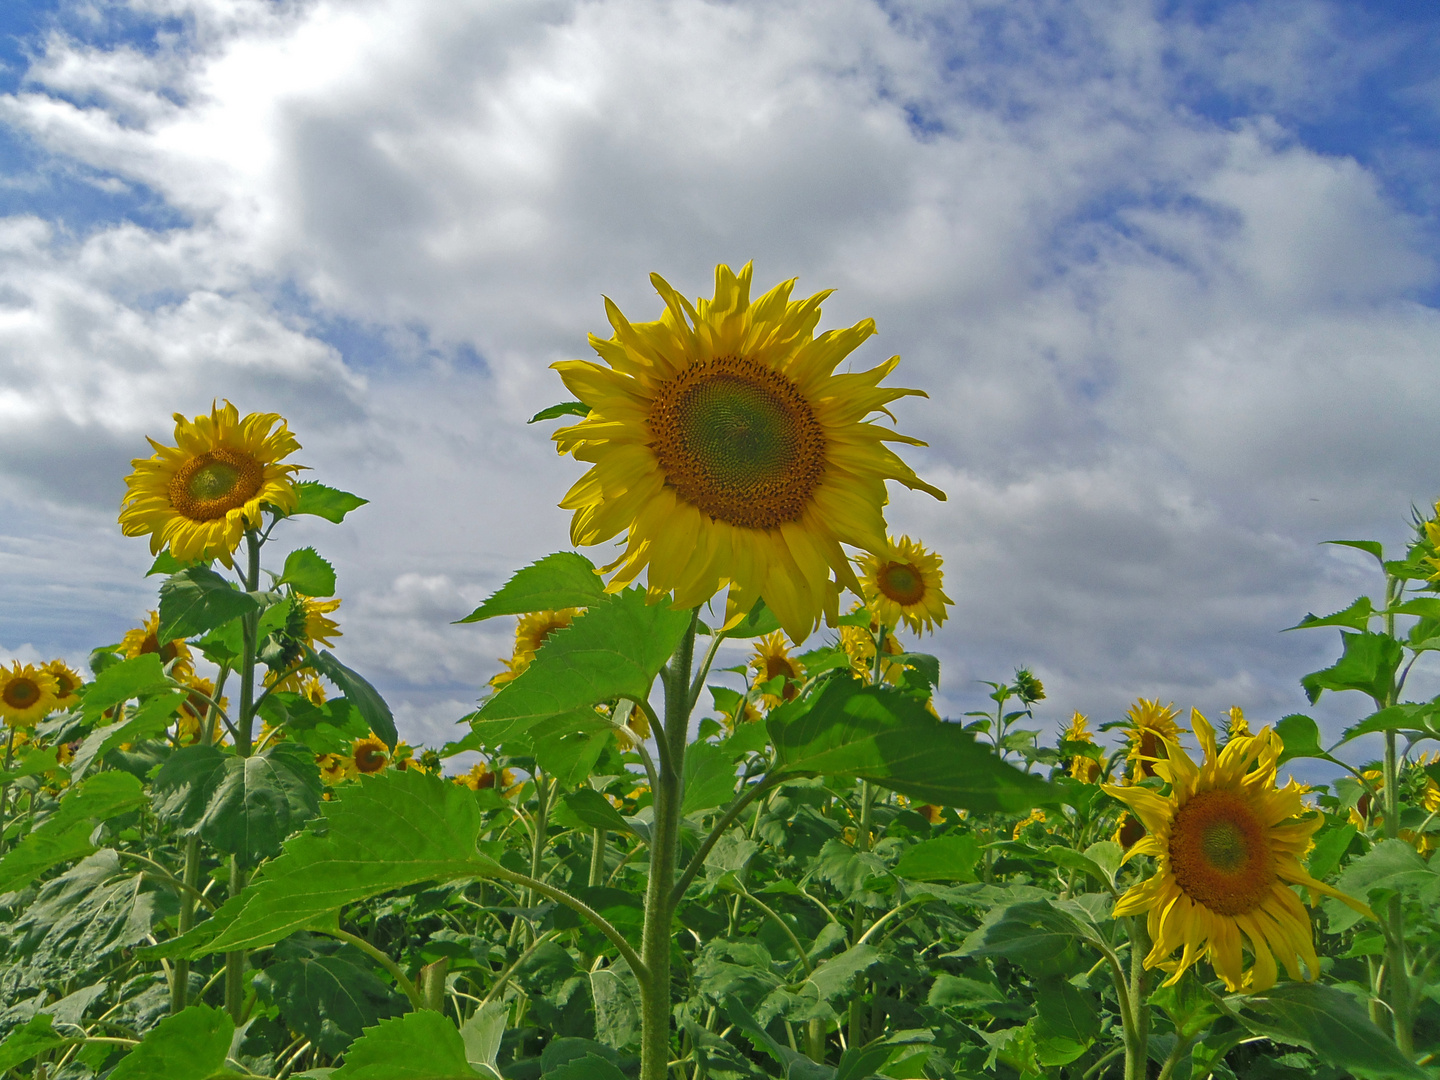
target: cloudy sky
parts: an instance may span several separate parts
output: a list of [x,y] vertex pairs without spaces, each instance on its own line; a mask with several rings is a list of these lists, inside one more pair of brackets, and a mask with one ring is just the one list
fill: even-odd
[[[318,545],[337,562],[343,595],[341,656],[384,689],[412,740],[444,740],[508,649],[508,626],[451,626],[520,565],[567,545],[568,516],[554,506],[580,470],[524,419],[567,395],[547,365],[584,354],[608,295],[636,319],[658,316],[652,269],[692,296],[709,293],[715,263],[754,260],[759,287],[797,275],[799,295],[834,287],[822,327],[874,317],[880,329],[856,361],[905,357],[893,381],[929,391],[897,409],[901,427],[931,443],[907,457],[950,501],[895,490],[889,520],[944,554],[952,617],[925,647],[944,658],[943,706],[951,716],[984,703],[979,681],[1031,665],[1050,691],[1039,713],[1051,727],[1077,708],[1104,722],[1140,694],[1213,713],[1237,703],[1261,723],[1305,707],[1297,678],[1334,657],[1335,632],[1278,633],[1309,611],[1333,611],[1376,584],[1365,556],[1319,543],[1349,536],[1404,542],[1410,509],[1440,496],[1440,272],[1440,9],[1433,4],[1267,3],[585,0],[9,0],[0,24],[0,656],[81,658],[134,624],[155,601],[146,543],[121,537],[114,521],[130,459],[217,397],[288,416],[316,478],[372,499],[344,525],[293,524],[283,542]],[[1332,732],[1366,711],[1353,692],[1313,711]]]

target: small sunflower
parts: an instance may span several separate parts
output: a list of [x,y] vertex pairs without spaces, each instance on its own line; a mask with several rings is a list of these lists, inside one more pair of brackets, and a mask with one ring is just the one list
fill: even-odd
[[[850,668],[853,676],[868,681],[874,673],[876,650],[876,639],[882,626],[872,613],[870,627],[844,625],[838,628],[838,644],[850,659]],[[881,660],[881,677],[883,681],[895,685],[903,679],[904,666],[896,661]],[[885,632],[883,649],[886,656],[900,655],[906,650],[893,633]],[[864,604],[856,604],[852,612],[864,609]]]
[[[1365,905],[1310,876],[1301,861],[1324,818],[1304,805],[1301,786],[1291,780],[1283,790],[1276,787],[1276,767],[1284,744],[1268,726],[1255,736],[1237,736],[1218,752],[1214,730],[1202,715],[1192,710],[1193,729],[1205,757],[1198,766],[1176,742],[1168,740],[1166,759],[1155,762],[1155,771],[1171,788],[1167,798],[1145,787],[1104,785],[1104,791],[1125,803],[1149,833],[1130,848],[1126,858],[1142,854],[1157,859],[1157,873],[1129,889],[1113,908],[1115,917],[1146,913],[1153,948],[1144,961],[1146,968],[1160,966],[1172,972],[1166,985],[1173,985],[1191,965],[1205,957],[1230,990],[1264,991],[1276,982],[1278,959],[1292,979],[1315,978],[1319,970],[1310,920],[1292,884],[1334,897],[1366,915],[1372,914]],[[1243,971],[1242,935],[1254,960],[1250,971]],[[1178,962],[1169,959],[1178,948],[1184,950]]]
[[452,782],[476,791],[486,789],[499,790],[502,794],[510,792],[514,785],[514,775],[509,769],[503,769],[498,773],[493,771],[484,761],[476,764],[466,773],[453,777]]
[[58,709],[67,709],[78,701],[79,697],[75,692],[84,682],[83,678],[62,659],[56,659],[43,666],[54,677],[57,687],[56,696]]
[[1182,729],[1174,722],[1178,714],[1173,705],[1161,706],[1158,699],[1148,700],[1142,697],[1127,711],[1129,747],[1127,759],[1131,764],[1131,779],[1138,779],[1155,775],[1154,762],[1166,753],[1168,744],[1178,738]]
[[326,702],[327,696],[324,688],[318,676],[311,675],[304,677],[300,680],[299,692],[313,705],[319,707]]
[[804,682],[805,676],[804,670],[797,660],[791,656],[782,631],[777,631],[760,639],[747,666],[755,673],[755,682],[762,685],[779,676],[785,677],[780,696],[765,694],[766,704],[771,707],[783,701],[790,701],[797,695],[799,684]]
[[1226,711],[1225,732],[1227,741],[1232,738],[1251,735],[1250,727],[1240,706],[1232,706]]
[[943,493],[922,481],[885,443],[918,441],[870,423],[864,418],[917,391],[878,385],[900,362],[897,356],[866,372],[835,373],[842,361],[876,330],[872,319],[814,337],[826,292],[792,303],[793,279],[751,302],[752,267],[748,264],[738,273],[717,265],[714,297],[691,304],[657,274],[650,279],[667,307],[658,322],[632,323],[607,299],[613,338],[589,338],[604,364],[579,359],[554,364],[568,388],[592,410],[583,422],[556,431],[557,448],[593,465],[559,504],[575,512],[570,535],[577,546],[597,545],[625,531],[626,550],[606,571],[615,571],[607,589],[618,592],[646,570],[652,598],[673,592],[676,606],[695,608],[728,586],[726,626],[739,621],[763,597],[793,641],[803,642],[835,599],[833,580],[859,594],[860,586],[841,544],[876,552],[887,550],[883,513],[888,479],[944,499]]
[[500,660],[507,667],[490,680],[490,685],[497,690],[512,681],[528,667],[535,655],[552,634],[571,625],[575,618],[582,614],[585,609],[573,607],[555,610],[544,610],[523,615],[517,621],[514,649],[511,658]]
[[143,626],[127,631],[120,644],[121,650],[129,660],[148,653],[158,653],[163,665],[170,665],[173,660],[175,665],[170,668],[171,676],[181,682],[188,681],[194,672],[192,653],[184,639],[173,639],[161,644],[158,639],[159,621],[158,612],[151,610]]
[[[184,684],[192,690],[180,707],[176,721],[176,740],[183,746],[198,743],[202,734],[204,719],[210,706],[210,698],[214,698],[215,686],[211,680],[195,676],[184,679]],[[222,710],[228,708],[228,700],[223,698],[218,702]]]
[[44,667],[20,663],[17,659],[8,670],[0,665],[0,714],[5,724],[13,729],[29,728],[58,708],[58,685],[55,676]]
[[[303,636],[303,645],[312,649],[317,646],[334,647],[333,639],[344,635],[337,623],[329,617],[342,603],[342,598],[318,599],[297,594],[295,598],[300,606],[299,614],[304,626],[296,625],[291,632],[293,641]],[[325,698],[324,691],[317,677],[307,668],[300,668],[277,680],[287,664],[268,672],[263,683],[276,691],[302,692],[316,705],[323,704]],[[288,663],[297,663],[302,653],[297,641]],[[317,702],[313,695],[317,690],[320,696]]]
[[352,747],[351,760],[357,773],[365,775],[370,775],[378,773],[385,769],[390,759],[389,749],[383,741],[372,734],[355,740]]
[[333,786],[345,780],[354,778],[358,771],[355,764],[355,760],[351,756],[333,753],[324,753],[316,756],[316,762],[323,780],[328,785]]
[[280,461],[301,448],[281,416],[273,413],[251,413],[241,420],[234,405],[228,403],[190,421],[174,413],[176,448],[148,440],[157,453],[149,459],[134,459],[119,519],[125,536],[149,535],[152,555],[167,547],[180,562],[219,558],[228,568],[246,528],[260,526],[266,504],[286,514],[295,508],[298,499],[291,476],[302,467]]
[[1015,825],[1012,831],[1012,840],[1019,840],[1025,829],[1032,825],[1043,825],[1047,819],[1044,811],[1037,808]]
[[894,627],[903,621],[912,632],[931,631],[945,620],[947,607],[951,602],[942,589],[943,577],[941,557],[903,535],[898,542],[888,536],[883,550],[862,558],[862,588],[867,603],[885,625]]
[[[1101,762],[1084,754],[1076,753],[1070,759],[1067,770],[1071,777],[1083,783],[1093,783],[1100,772]],[[1075,711],[1067,728],[1061,735],[1062,742],[1095,745],[1093,735],[1089,728],[1088,718],[1079,711]]]
[[725,729],[729,733],[733,733],[739,724],[756,722],[764,719],[764,715],[753,702],[742,697],[731,710],[720,710]]
[[1081,743],[1094,743],[1093,735],[1089,728],[1088,717],[1077,710],[1073,714],[1070,722],[1062,737],[1065,741]]

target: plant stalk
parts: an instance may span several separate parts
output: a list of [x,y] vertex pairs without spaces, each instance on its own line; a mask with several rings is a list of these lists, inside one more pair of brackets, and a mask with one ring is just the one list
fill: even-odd
[[[254,712],[254,685],[259,614],[251,611],[242,617],[242,634],[243,646],[240,675],[240,702],[235,739],[237,756],[244,758],[251,755]],[[232,1019],[238,1026],[242,1021],[246,954],[244,950],[225,953],[225,1002]],[[254,592],[259,588],[261,539],[253,528],[246,528],[247,568],[244,582],[247,591]],[[230,896],[236,896],[244,888],[246,877],[237,857],[232,855],[230,862]]]
[[1150,948],[1146,916],[1137,915],[1130,918],[1130,938],[1129,1021],[1125,1026],[1125,1080],[1146,1080],[1148,1073],[1148,1041],[1150,1014],[1150,1006],[1145,1004],[1147,975],[1144,965],[1144,959]]

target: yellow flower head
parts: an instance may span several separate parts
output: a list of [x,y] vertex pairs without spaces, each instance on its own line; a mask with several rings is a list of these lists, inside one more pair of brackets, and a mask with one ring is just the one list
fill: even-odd
[[553,633],[570,625],[585,609],[573,607],[555,610],[545,610],[524,615],[518,619],[513,654],[509,659],[501,659],[507,668],[490,679],[490,685],[498,689],[512,681],[528,667],[535,655]]
[[1062,737],[1064,741],[1093,744],[1094,740],[1088,724],[1088,717],[1078,711],[1075,711],[1069,724]]
[[942,590],[941,556],[928,551],[919,543],[903,535],[898,542],[888,536],[883,550],[863,557],[861,563],[863,571],[862,586],[866,602],[886,626],[895,627],[902,621],[916,634],[944,623],[947,606],[952,603]]
[[356,772],[363,775],[370,775],[380,772],[387,766],[390,756],[389,749],[383,741],[372,734],[353,741],[351,759]]
[[317,754],[316,761],[325,784],[332,786],[358,775],[354,759],[350,756],[333,753]]
[[[842,626],[838,628],[839,647],[849,656],[851,673],[863,680],[869,680],[873,674],[876,654],[875,641],[881,627],[879,622],[872,616],[870,627]],[[898,684],[903,677],[904,669],[902,664],[887,660],[881,660],[881,680],[893,685]],[[895,635],[887,630],[884,636],[883,650],[886,656],[898,655],[906,651]],[[864,604],[857,604],[853,611],[863,610]]]
[[1101,769],[1101,762],[1080,753],[1071,758],[1068,768],[1068,772],[1071,777],[1082,783],[1094,783]]
[[300,693],[313,705],[320,706],[326,702],[326,692],[318,676],[311,675],[303,677],[300,681]]
[[172,677],[181,682],[187,681],[194,673],[192,651],[183,639],[173,639],[160,644],[158,639],[159,621],[158,612],[151,610],[143,626],[127,631],[120,644],[121,650],[128,659],[133,659],[147,653],[158,653],[163,666],[175,661],[174,666],[170,669]]
[[175,413],[175,448],[148,439],[156,453],[149,459],[134,459],[119,519],[125,536],[149,535],[152,555],[167,547],[179,562],[218,558],[228,567],[246,528],[261,525],[262,507],[268,504],[286,513],[294,509],[298,499],[291,477],[301,466],[281,463],[281,459],[301,448],[281,416],[273,413],[249,414],[241,421],[236,407],[228,403],[190,421]]
[[1226,731],[1227,739],[1239,736],[1248,736],[1252,734],[1241,707],[1233,706],[1226,711]]
[[800,663],[790,655],[783,632],[777,631],[760,639],[748,665],[755,674],[755,682],[761,684],[768,682],[778,676],[784,676],[785,680],[781,696],[767,695],[767,704],[771,706],[794,699],[798,691],[797,684],[804,683],[805,675]]
[[[1268,726],[1255,736],[1238,736],[1217,751],[1214,729],[1202,715],[1192,710],[1191,721],[1205,758],[1198,766],[1174,740],[1168,740],[1165,760],[1155,762],[1155,773],[1171,787],[1167,798],[1146,787],[1105,785],[1103,790],[1126,804],[1148,833],[1130,848],[1126,858],[1142,854],[1157,860],[1157,873],[1129,889],[1114,907],[1115,918],[1146,912],[1153,948],[1144,961],[1146,967],[1164,966],[1172,972],[1166,985],[1174,984],[1189,967],[1204,957],[1231,990],[1262,991],[1275,984],[1278,959],[1292,979],[1315,978],[1319,970],[1310,921],[1292,884],[1332,896],[1369,916],[1368,907],[1310,876],[1301,861],[1324,819],[1304,805],[1301,786],[1291,780],[1283,790],[1275,787],[1277,762],[1283,747],[1280,739]],[[1254,960],[1250,971],[1243,971],[1242,935]],[[1184,950],[1178,962],[1169,960],[1176,950]]]
[[1023,831],[1029,826],[1033,824],[1043,824],[1047,819],[1044,811],[1040,809],[1035,809],[1028,816],[1017,823],[1012,830],[1012,840],[1019,840]]
[[1158,700],[1147,700],[1142,697],[1127,711],[1129,747],[1127,760],[1131,762],[1132,780],[1155,775],[1154,760],[1165,755],[1168,743],[1176,739],[1182,730],[1174,721],[1178,714],[1173,705],[1161,706]]
[[[177,717],[177,740],[180,745],[192,745],[200,741],[203,730],[204,719],[210,706],[209,698],[214,698],[215,688],[210,679],[192,676],[182,681],[193,691],[181,705]],[[221,697],[219,704],[222,709],[228,709],[228,700]]]
[[13,729],[29,728],[58,708],[58,685],[55,676],[45,668],[14,661],[9,670],[0,665],[0,714],[5,724]]
[[54,677],[57,687],[56,693],[57,707],[66,710],[80,699],[75,692],[84,682],[83,678],[62,659],[56,659],[43,666]]
[[569,390],[591,409],[585,420],[554,433],[558,449],[592,465],[559,505],[575,512],[570,535],[577,546],[596,545],[626,531],[626,546],[607,588],[617,592],[647,570],[650,593],[657,598],[673,591],[677,607],[698,607],[728,585],[726,626],[739,622],[762,597],[793,641],[802,643],[837,597],[831,579],[859,594],[861,588],[841,545],[885,552],[885,481],[895,480],[943,499],[944,494],[924,482],[884,443],[917,441],[865,420],[914,390],[879,387],[898,362],[898,356],[868,371],[836,373],[837,366],[875,330],[873,319],[814,337],[826,293],[791,302],[792,279],[751,302],[752,267],[748,264],[737,273],[718,265],[714,298],[690,303],[657,274],[650,277],[666,308],[656,322],[631,323],[610,300],[605,302],[614,337],[589,341],[604,362],[573,360],[554,364]]
[[469,772],[452,778],[453,782],[477,791],[484,789],[495,789],[506,795],[514,787],[514,776],[510,769],[502,769],[499,773],[493,772],[485,762],[475,763]]

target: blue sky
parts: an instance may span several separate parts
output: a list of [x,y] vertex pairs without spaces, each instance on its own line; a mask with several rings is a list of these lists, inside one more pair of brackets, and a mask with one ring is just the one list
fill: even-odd
[[[1305,706],[1297,678],[1330,660],[1333,634],[1279,634],[1307,611],[1335,610],[1372,585],[1364,559],[1318,543],[1342,535],[1403,542],[1409,509],[1440,496],[1431,378],[1440,346],[1440,10],[1431,4],[829,3],[569,2],[150,0],[101,5],[17,2],[0,13],[0,574],[14,599],[0,613],[0,655],[78,658],[134,623],[154,600],[144,543],[120,538],[113,519],[130,457],[216,396],[289,416],[319,477],[373,498],[340,529],[299,528],[287,543],[320,543],[341,569],[343,654],[386,689],[412,738],[439,741],[508,651],[505,627],[450,626],[519,565],[566,545],[568,520],[554,505],[577,473],[524,418],[565,394],[547,365],[585,352],[585,333],[603,329],[602,293],[640,319],[659,311],[646,275],[656,269],[692,296],[708,291],[714,263],[756,261],[756,284],[798,275],[800,294],[834,286],[823,327],[875,316],[881,335],[861,361],[904,355],[896,380],[932,395],[903,403],[901,426],[931,442],[909,459],[950,501],[894,492],[890,522],[942,551],[955,610],[925,645],[944,659],[943,703],[951,716],[980,703],[984,680],[1029,663],[1052,690],[1040,717],[1053,728],[1078,708],[1103,723],[1141,694],[1214,713],[1237,703],[1263,723]],[[1342,696],[1314,713],[1333,733],[1363,708]]]

